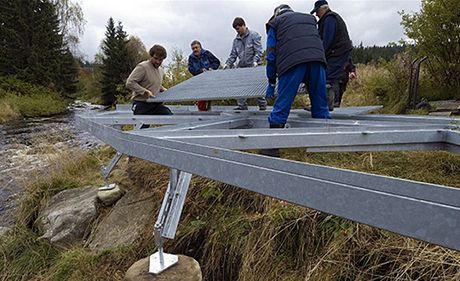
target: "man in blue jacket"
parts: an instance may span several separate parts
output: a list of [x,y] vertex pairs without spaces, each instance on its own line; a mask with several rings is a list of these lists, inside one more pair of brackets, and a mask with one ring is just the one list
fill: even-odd
[[[272,17],[266,25],[267,33],[267,63],[266,72],[269,84],[266,91],[266,98],[274,98],[276,81],[278,76],[278,96],[268,119],[271,128],[284,128],[289,115],[292,103],[297,93],[300,83],[306,83],[312,105],[312,118],[330,118],[327,102],[326,93],[326,61],[323,46],[317,29],[315,17],[309,14],[295,12],[287,5],[283,4],[276,8]],[[261,150],[262,154],[279,157],[279,149]]]
[[[220,64],[219,59],[214,56],[210,51],[203,49],[201,44],[198,40],[194,40],[191,44],[192,53],[188,59],[188,69],[190,73],[194,76],[198,75],[204,72],[211,70],[215,70],[219,68]],[[211,101],[197,101],[198,111],[209,111],[211,108]]]
[[345,22],[338,14],[330,10],[328,3],[326,0],[315,1],[314,9],[310,12],[319,18],[318,27],[321,38],[323,42],[327,63],[327,90],[329,110],[333,111],[335,96],[340,92],[338,79],[343,74],[345,65],[350,59],[353,46],[349,36]]

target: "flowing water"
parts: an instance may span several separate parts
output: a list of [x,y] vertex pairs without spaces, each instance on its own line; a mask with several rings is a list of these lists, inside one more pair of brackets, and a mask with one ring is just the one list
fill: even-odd
[[75,127],[74,122],[74,116],[85,111],[96,110],[99,108],[83,102],[76,102],[69,110],[68,114],[49,118],[36,118],[23,120],[0,125],[0,227],[11,227],[14,223],[15,211],[17,208],[23,193],[23,185],[29,178],[31,174],[37,172],[45,170],[50,155],[60,151],[75,148],[80,148],[86,150],[101,144],[97,139]]

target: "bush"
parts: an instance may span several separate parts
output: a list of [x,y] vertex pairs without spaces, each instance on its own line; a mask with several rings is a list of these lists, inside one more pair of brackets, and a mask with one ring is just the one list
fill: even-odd
[[35,85],[21,80],[13,76],[7,76],[1,77],[0,75],[0,99],[9,93],[13,93],[19,96],[25,95],[30,96],[41,95],[39,94],[54,92],[48,88],[39,85]]
[[410,69],[411,57],[407,54],[399,54],[393,60],[388,62],[382,61],[375,65],[357,65],[358,78],[354,81],[350,81],[347,90],[344,95],[343,104],[347,106],[383,105],[384,107],[381,111],[384,113],[391,113],[396,114],[405,112],[407,107],[408,99],[408,88],[410,76]]
[[1,99],[0,100],[0,105],[2,104],[1,102],[8,104],[13,105],[13,108],[17,108],[20,115],[24,117],[29,117],[50,116],[59,114],[64,113],[67,107],[68,102],[58,96],[58,94],[52,93],[44,93],[42,94],[37,94],[33,96],[21,96],[10,94]]
[[76,98],[88,101],[92,103],[98,104],[102,104],[101,95],[101,85],[99,81],[101,80],[101,74],[100,67],[96,65],[92,66],[94,67],[88,68],[84,68],[80,69],[79,76],[78,91],[77,89]]

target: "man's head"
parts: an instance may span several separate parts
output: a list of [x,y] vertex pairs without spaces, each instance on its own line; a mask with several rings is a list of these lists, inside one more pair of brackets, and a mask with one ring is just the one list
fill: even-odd
[[234,20],[232,25],[233,27],[240,36],[245,34],[247,30],[247,28],[244,19],[240,17],[236,17]]
[[328,2],[324,0],[320,0],[315,2],[314,8],[311,12],[311,14],[312,14],[316,13],[316,17],[317,15],[320,19],[329,9]]
[[153,65],[156,68],[160,67],[163,61],[167,56],[167,54],[166,50],[163,46],[159,45],[155,45],[150,49],[149,53],[151,58],[150,57],[150,61]]
[[191,48],[193,53],[195,56],[199,56],[201,54],[202,48],[201,44],[198,40],[194,40],[191,44]]
[[274,17],[276,17],[288,11],[292,11],[291,7],[289,5],[285,4],[283,4],[279,5],[279,6],[275,8],[274,13]]

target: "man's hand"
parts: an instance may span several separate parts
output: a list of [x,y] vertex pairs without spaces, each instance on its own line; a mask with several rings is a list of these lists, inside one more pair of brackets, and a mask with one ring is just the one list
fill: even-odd
[[271,84],[269,83],[266,90],[266,99],[271,99],[275,97],[275,86],[276,86],[275,84]]
[[223,69],[224,70],[229,68],[231,67],[227,64],[224,64]]
[[167,91],[168,89],[162,86],[159,91],[161,93]]
[[258,63],[257,62],[253,62],[253,67],[257,67],[258,65]]
[[350,72],[349,74],[349,78],[352,80],[357,78],[357,76],[356,72]]
[[150,90],[146,90],[144,93],[144,96],[148,98],[152,97],[156,97],[155,96]]

